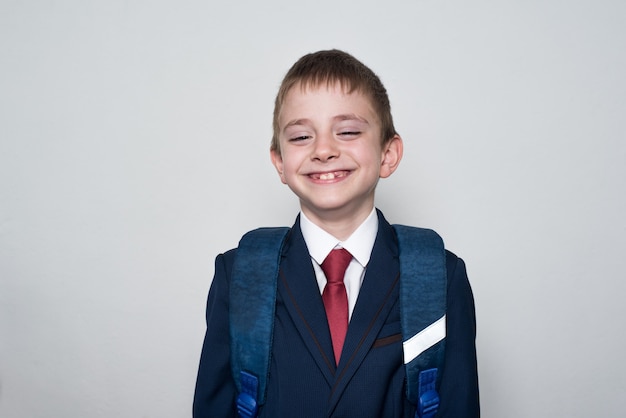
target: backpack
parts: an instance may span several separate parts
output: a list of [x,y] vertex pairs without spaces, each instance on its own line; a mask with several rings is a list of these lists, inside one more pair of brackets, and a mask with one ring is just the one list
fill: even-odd
[[[447,283],[445,251],[441,237],[431,230],[393,224],[398,239],[400,270],[400,304],[404,362],[407,380],[407,399],[417,407],[415,418],[434,418],[439,406],[439,396],[436,390],[439,369],[443,366],[446,329],[445,320]],[[238,391],[237,406],[239,418],[256,418],[259,409],[265,402],[266,387],[272,345],[278,272],[283,243],[289,232],[287,227],[256,229],[245,234],[240,241],[232,272],[229,300],[230,304],[229,319],[230,323],[231,367]]]

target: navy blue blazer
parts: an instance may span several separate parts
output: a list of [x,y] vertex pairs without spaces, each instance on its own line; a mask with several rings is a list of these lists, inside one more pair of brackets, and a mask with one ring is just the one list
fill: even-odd
[[[259,418],[318,418],[325,417],[384,418],[415,417],[415,408],[406,398],[399,309],[399,272],[398,245],[394,230],[379,212],[379,230],[349,326],[340,362],[335,366],[331,339],[323,304],[307,248],[297,220],[289,235],[283,249],[278,282],[274,336],[266,403],[260,411]],[[475,340],[476,328],[474,302],[463,261],[450,252],[446,252],[448,281],[446,354],[439,391],[441,400],[438,418],[479,418],[479,400]],[[228,311],[229,281],[236,249],[216,257],[214,278],[209,294],[206,316],[207,329],[201,356],[193,406],[193,418],[217,418],[236,417],[235,401],[237,393],[230,366]]]

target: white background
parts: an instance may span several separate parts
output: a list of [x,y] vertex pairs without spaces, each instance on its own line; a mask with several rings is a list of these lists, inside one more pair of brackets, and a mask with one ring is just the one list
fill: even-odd
[[297,201],[279,181],[268,158],[273,100],[280,80],[291,64],[306,52],[336,47],[354,54],[381,76],[390,93],[396,125],[405,140],[405,157],[398,172],[380,183],[377,204],[392,222],[432,227],[444,235],[448,248],[465,258],[477,302],[479,364],[483,417],[622,417],[626,408],[625,274],[626,268],[626,2],[619,0],[402,1],[324,0],[304,3],[283,0],[223,2],[183,1],[30,1],[0,0],[0,417],[5,418],[73,417],[164,418],[189,417],[204,328],[204,308],[216,254],[235,246],[241,234],[257,226],[290,225],[297,214]]

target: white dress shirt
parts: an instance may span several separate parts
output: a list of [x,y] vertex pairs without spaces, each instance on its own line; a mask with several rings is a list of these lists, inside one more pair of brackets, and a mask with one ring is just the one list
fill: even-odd
[[327,280],[320,266],[332,249],[339,248],[344,248],[350,252],[353,257],[345,273],[344,282],[346,288],[350,319],[356,303],[367,265],[369,261],[378,230],[378,218],[374,208],[371,213],[346,241],[341,241],[319,227],[306,217],[304,213],[300,213],[300,225],[305,242],[309,251],[321,294],[326,284]]

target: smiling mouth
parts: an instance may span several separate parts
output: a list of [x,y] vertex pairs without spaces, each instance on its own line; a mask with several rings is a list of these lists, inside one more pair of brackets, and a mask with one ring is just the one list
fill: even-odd
[[346,177],[349,173],[349,171],[337,171],[333,172],[319,173],[314,173],[309,175],[312,179],[319,180],[333,180],[337,178],[339,178]]

